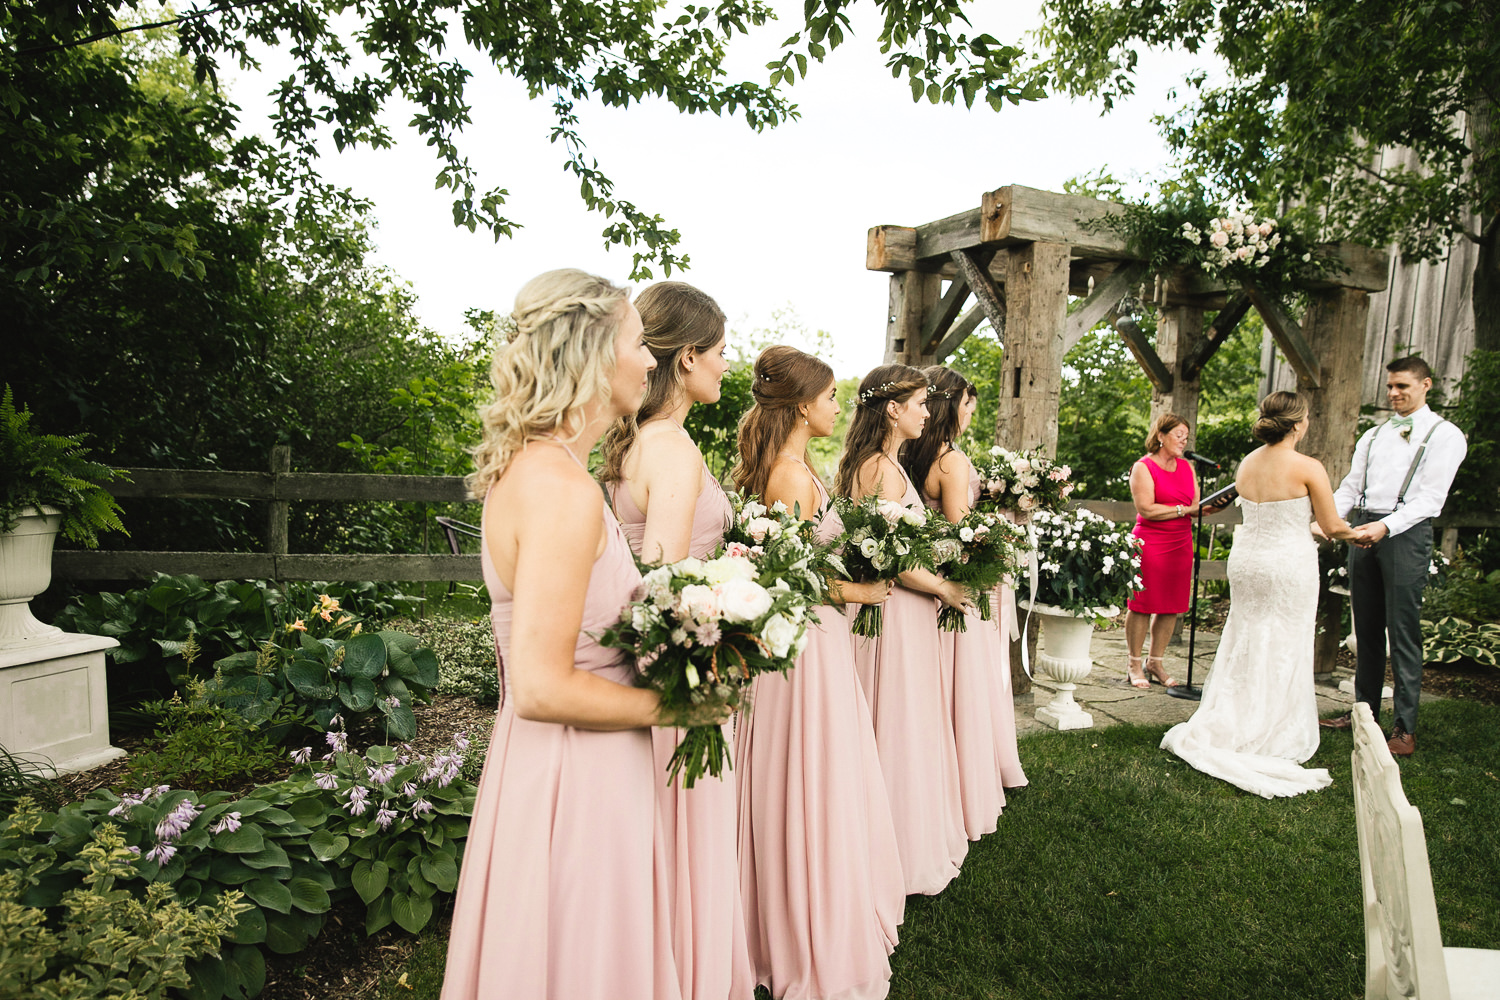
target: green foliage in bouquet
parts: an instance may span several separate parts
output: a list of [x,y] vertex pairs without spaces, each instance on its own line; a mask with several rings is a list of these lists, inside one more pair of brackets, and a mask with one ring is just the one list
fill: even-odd
[[[935,570],[932,532],[929,526],[929,512],[924,508],[909,508],[900,503],[872,495],[858,501],[845,497],[836,497],[834,503],[844,525],[844,533],[838,541],[851,581],[861,583],[896,579],[900,573],[915,569]],[[877,638],[882,631],[883,611],[881,605],[861,605],[851,624],[852,634]]]
[[1126,529],[1083,508],[1058,513],[1042,511],[1034,515],[1033,524],[1036,532],[1038,569],[1036,591],[1031,595],[1034,602],[1081,614],[1095,613],[1095,609],[1123,606],[1130,594],[1140,587],[1140,541]]
[[97,547],[99,531],[126,531],[119,517],[120,509],[113,496],[100,485],[125,476],[117,470],[88,458],[83,436],[63,436],[40,433],[29,425],[33,414],[26,407],[16,410],[11,389],[7,384],[0,399],[0,531],[14,530],[22,511],[47,505],[62,511],[60,532],[67,539],[90,548]]
[[977,506],[988,511],[1009,511],[1021,516],[1027,516],[1041,510],[1059,512],[1066,508],[1068,499],[1075,487],[1071,477],[1072,471],[1068,466],[1058,464],[1039,451],[1010,451],[994,445],[989,450],[986,461],[976,469],[981,479],[981,491]]
[[[934,557],[938,571],[951,580],[962,584],[975,602],[982,620],[993,620],[990,593],[1004,578],[1018,573],[1032,547],[1024,529],[995,513],[974,509],[958,522],[949,522],[940,516],[932,519]],[[965,616],[960,610],[944,605],[939,611],[938,623],[940,630],[966,632]]]

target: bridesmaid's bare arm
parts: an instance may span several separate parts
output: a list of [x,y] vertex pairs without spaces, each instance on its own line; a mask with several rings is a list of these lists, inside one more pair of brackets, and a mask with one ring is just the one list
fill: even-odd
[[701,493],[703,460],[700,452],[687,436],[670,427],[651,436],[651,441],[638,440],[636,446],[641,452],[638,468],[647,485],[646,503],[642,508],[646,515],[641,550],[642,557],[646,562],[665,563],[678,561],[689,556],[695,508]]
[[969,464],[961,453],[951,448],[938,459],[928,477],[929,486],[936,486],[928,492],[938,500],[941,511],[950,522],[958,522],[968,515],[970,508]]

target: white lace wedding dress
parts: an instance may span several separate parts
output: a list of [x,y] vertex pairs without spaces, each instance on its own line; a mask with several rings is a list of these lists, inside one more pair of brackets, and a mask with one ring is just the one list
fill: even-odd
[[1327,787],[1332,780],[1327,770],[1298,767],[1315,753],[1320,743],[1312,673],[1318,585],[1317,548],[1309,532],[1310,502],[1308,496],[1259,504],[1239,498],[1243,522],[1236,532],[1228,561],[1231,607],[1198,710],[1189,720],[1170,729],[1160,744],[1196,769],[1264,797],[1290,796]]

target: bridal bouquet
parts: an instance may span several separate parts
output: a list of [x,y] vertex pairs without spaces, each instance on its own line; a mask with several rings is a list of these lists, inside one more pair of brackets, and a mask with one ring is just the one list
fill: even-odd
[[[928,513],[925,508],[910,508],[898,502],[881,499],[873,495],[857,501],[841,496],[834,501],[843,523],[845,533],[841,537],[843,561],[853,582],[864,583],[894,579],[902,572],[916,568],[935,569]],[[877,637],[881,634],[883,611],[881,605],[861,605],[851,625],[851,633],[862,636]]]
[[[938,570],[948,578],[963,585],[974,599],[982,620],[992,620],[989,592],[1006,577],[1019,571],[1030,548],[1027,531],[998,514],[980,510],[972,510],[959,522],[949,522],[942,518],[933,518],[933,551]],[[945,605],[939,610],[938,623],[940,630],[966,632],[965,614]]]
[[[748,557],[755,564],[758,582],[770,588],[780,586],[801,594],[810,608],[828,603],[828,578],[846,578],[848,571],[833,548],[816,541],[814,524],[790,513],[779,501],[769,508],[754,499],[747,500],[735,493],[728,493],[734,514],[724,533],[724,553]],[[817,622],[816,615],[808,611],[809,620]]]
[[[768,587],[759,582],[757,566],[740,543],[731,543],[727,552],[709,560],[689,558],[653,569],[645,575],[633,601],[623,609],[621,620],[600,637],[601,645],[635,653],[643,685],[657,690],[668,713],[681,713],[693,706],[714,703],[738,707],[745,689],[756,675],[770,671],[785,672],[806,643],[808,601],[804,594],[780,582]],[[720,777],[729,753],[720,725],[687,727],[668,765],[669,780],[681,773],[684,787],[691,788],[702,774]]]
[[1140,540],[1122,526],[1082,508],[1061,512],[1039,511],[1035,516],[1038,566],[1037,589],[1032,595],[1032,602],[1049,605],[1080,614],[1088,614],[1099,608],[1121,605],[1140,587]]
[[1059,465],[1040,452],[1012,452],[995,445],[990,449],[987,462],[977,468],[981,481],[980,507],[989,510],[1011,510],[1023,515],[1029,515],[1040,510],[1061,512],[1075,486],[1071,479],[1071,469],[1065,465]]

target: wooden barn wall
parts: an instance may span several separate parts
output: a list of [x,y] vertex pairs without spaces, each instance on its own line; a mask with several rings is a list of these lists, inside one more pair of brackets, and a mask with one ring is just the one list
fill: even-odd
[[[1464,360],[1474,347],[1474,321],[1471,295],[1477,248],[1470,240],[1458,238],[1446,259],[1433,263],[1404,263],[1395,247],[1391,247],[1388,289],[1372,295],[1366,335],[1361,404],[1385,408],[1384,365],[1396,357],[1416,353],[1425,358],[1434,370],[1435,381],[1451,399],[1464,371]],[[1262,392],[1296,388],[1296,372],[1278,355],[1268,334],[1262,343]],[[1387,150],[1381,154],[1381,168],[1400,163],[1412,165],[1407,151]],[[1478,231],[1477,214],[1466,221],[1470,229]]]

